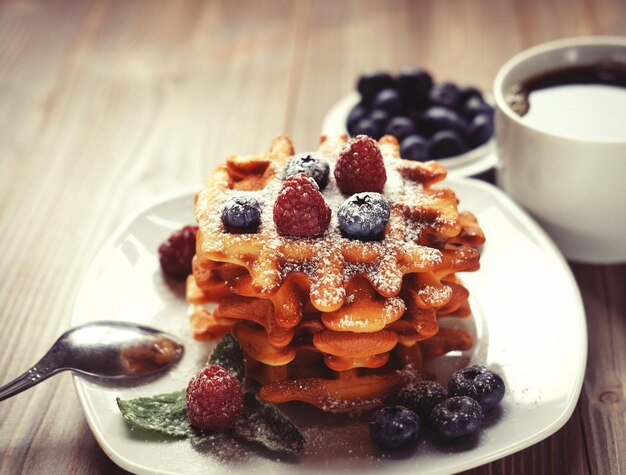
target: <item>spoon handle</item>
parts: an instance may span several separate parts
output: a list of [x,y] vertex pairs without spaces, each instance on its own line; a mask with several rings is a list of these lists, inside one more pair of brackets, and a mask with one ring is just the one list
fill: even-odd
[[60,371],[67,368],[60,367],[56,358],[49,352],[35,365],[17,378],[0,388],[0,401],[7,399],[37,384]]

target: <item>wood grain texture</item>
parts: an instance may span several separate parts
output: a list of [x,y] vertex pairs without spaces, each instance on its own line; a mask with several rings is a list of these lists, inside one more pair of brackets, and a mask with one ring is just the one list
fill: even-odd
[[[229,154],[263,151],[276,133],[290,133],[299,151],[314,147],[325,112],[339,98],[351,90],[359,73],[372,68],[396,71],[407,65],[420,65],[434,71],[436,76],[489,89],[498,68],[508,57],[529,46],[560,37],[596,34],[626,34],[626,4],[620,0],[557,0],[549,2],[501,0],[274,1],[3,0],[0,4],[0,289],[0,385],[29,367],[68,325],[78,287],[101,244],[124,217],[161,194],[200,183],[211,167]],[[581,399],[570,421],[553,436],[523,451],[467,473],[626,473],[626,296],[626,266],[571,265],[583,295],[589,324],[589,361]],[[99,448],[87,426],[67,373],[0,404],[0,473],[122,473]]]

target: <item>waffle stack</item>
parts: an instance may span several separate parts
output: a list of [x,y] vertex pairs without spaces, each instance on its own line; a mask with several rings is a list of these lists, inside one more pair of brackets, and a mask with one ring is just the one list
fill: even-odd
[[[445,178],[446,170],[436,162],[420,163],[400,159],[397,139],[386,135],[379,142],[388,177],[383,193],[391,208],[390,218],[381,239],[366,241],[344,237],[338,226],[336,212],[345,198],[332,178],[332,168],[348,138],[322,138],[319,151],[331,165],[331,180],[322,195],[333,212],[328,230],[319,238],[292,238],[279,235],[272,219],[272,208],[283,182],[286,161],[295,154],[290,140],[282,135],[274,140],[267,154],[243,157],[233,156],[216,169],[196,198],[195,209],[199,228],[193,270],[187,281],[187,299],[195,306],[191,318],[195,337],[211,339],[231,330],[245,351],[248,376],[261,383],[260,396],[271,402],[303,401],[333,413],[378,407],[405,384],[423,373],[423,363],[453,350],[471,349],[472,339],[465,331],[439,327],[439,315],[469,316],[468,292],[457,278],[457,272],[478,270],[480,255],[478,249],[485,237],[472,213],[457,211],[457,197],[451,189],[431,186]],[[240,194],[250,194],[262,205],[261,223],[256,233],[236,234],[225,229],[220,218],[220,210],[227,198]],[[215,301],[217,307],[209,312],[202,304]]]

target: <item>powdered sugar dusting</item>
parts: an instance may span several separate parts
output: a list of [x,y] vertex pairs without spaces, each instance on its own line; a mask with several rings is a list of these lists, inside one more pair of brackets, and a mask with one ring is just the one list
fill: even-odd
[[358,414],[361,411],[365,411],[365,410],[383,405],[384,400],[379,397],[368,399],[362,399],[357,401],[337,399],[329,396],[323,400],[321,405],[322,410],[329,412],[344,412],[349,411],[354,414]]
[[[400,168],[407,166],[405,161],[392,157],[383,157],[388,178],[382,193],[393,209],[383,240],[362,242],[342,236],[336,212],[347,197],[341,193],[334,179],[334,167],[337,156],[327,156],[330,163],[330,180],[322,193],[333,214],[328,229],[318,238],[295,238],[278,235],[273,219],[273,208],[276,197],[281,193],[284,173],[280,169],[262,190],[254,191],[227,190],[214,204],[215,208],[204,227],[203,252],[218,260],[249,262],[248,268],[256,288],[263,293],[274,292],[290,272],[301,272],[308,276],[311,282],[310,298],[313,304],[321,310],[328,311],[340,307],[346,300],[346,286],[354,277],[361,276],[366,278],[380,294],[389,297],[397,295],[401,289],[404,265],[420,265],[433,270],[443,262],[440,250],[416,244],[426,230],[433,231],[433,224],[412,218],[403,211],[404,207],[428,206],[433,199],[420,183],[406,179],[402,176]],[[260,226],[256,234],[228,234],[222,224],[219,211],[225,200],[233,196],[252,196],[257,199],[262,209]],[[350,251],[356,243],[367,251],[360,252],[364,257],[360,258]],[[286,248],[297,249],[298,243],[302,244],[302,253],[286,252]],[[270,166],[282,167],[282,162],[272,162]]]
[[445,302],[449,301],[452,296],[452,290],[449,286],[445,285],[441,287],[437,287],[429,285],[422,287],[418,292],[418,294],[423,301],[427,304],[431,306],[441,306]]
[[356,331],[358,333],[360,329],[361,331],[369,325],[369,320],[356,320],[350,315],[343,315],[337,324],[337,326],[343,329]]
[[404,301],[400,298],[395,297],[386,300],[385,305],[382,312],[382,316],[384,324],[386,325],[403,313],[406,308]]

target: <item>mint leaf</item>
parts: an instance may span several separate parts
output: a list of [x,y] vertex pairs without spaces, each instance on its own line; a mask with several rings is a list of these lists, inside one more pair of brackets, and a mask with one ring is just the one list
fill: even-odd
[[131,427],[159,433],[175,437],[187,437],[191,427],[186,410],[186,393],[184,389],[175,392],[147,397],[141,397],[129,400],[121,400],[118,396],[116,400],[123,417]]
[[[272,452],[287,455],[299,455],[303,450],[305,441],[297,427],[275,406],[264,401],[255,393],[248,392],[244,396],[244,410],[231,431],[224,433],[211,433],[193,428],[187,416],[186,405],[186,389],[170,393],[127,400],[115,399],[123,417],[131,427],[181,438],[191,437],[192,442],[195,446],[220,447],[229,436],[260,446]],[[218,364],[241,380],[244,376],[244,358],[240,345],[232,335],[227,334],[219,342],[209,358],[209,363]]]
[[243,381],[244,375],[244,356],[241,347],[236,339],[229,333],[222,337],[213,351],[209,359],[209,364],[217,364],[237,377],[241,381]]
[[275,406],[264,401],[255,393],[248,392],[244,396],[244,412],[234,425],[233,435],[238,438],[261,446],[273,452],[289,455],[299,455],[303,450],[305,442],[303,436],[295,425]]

